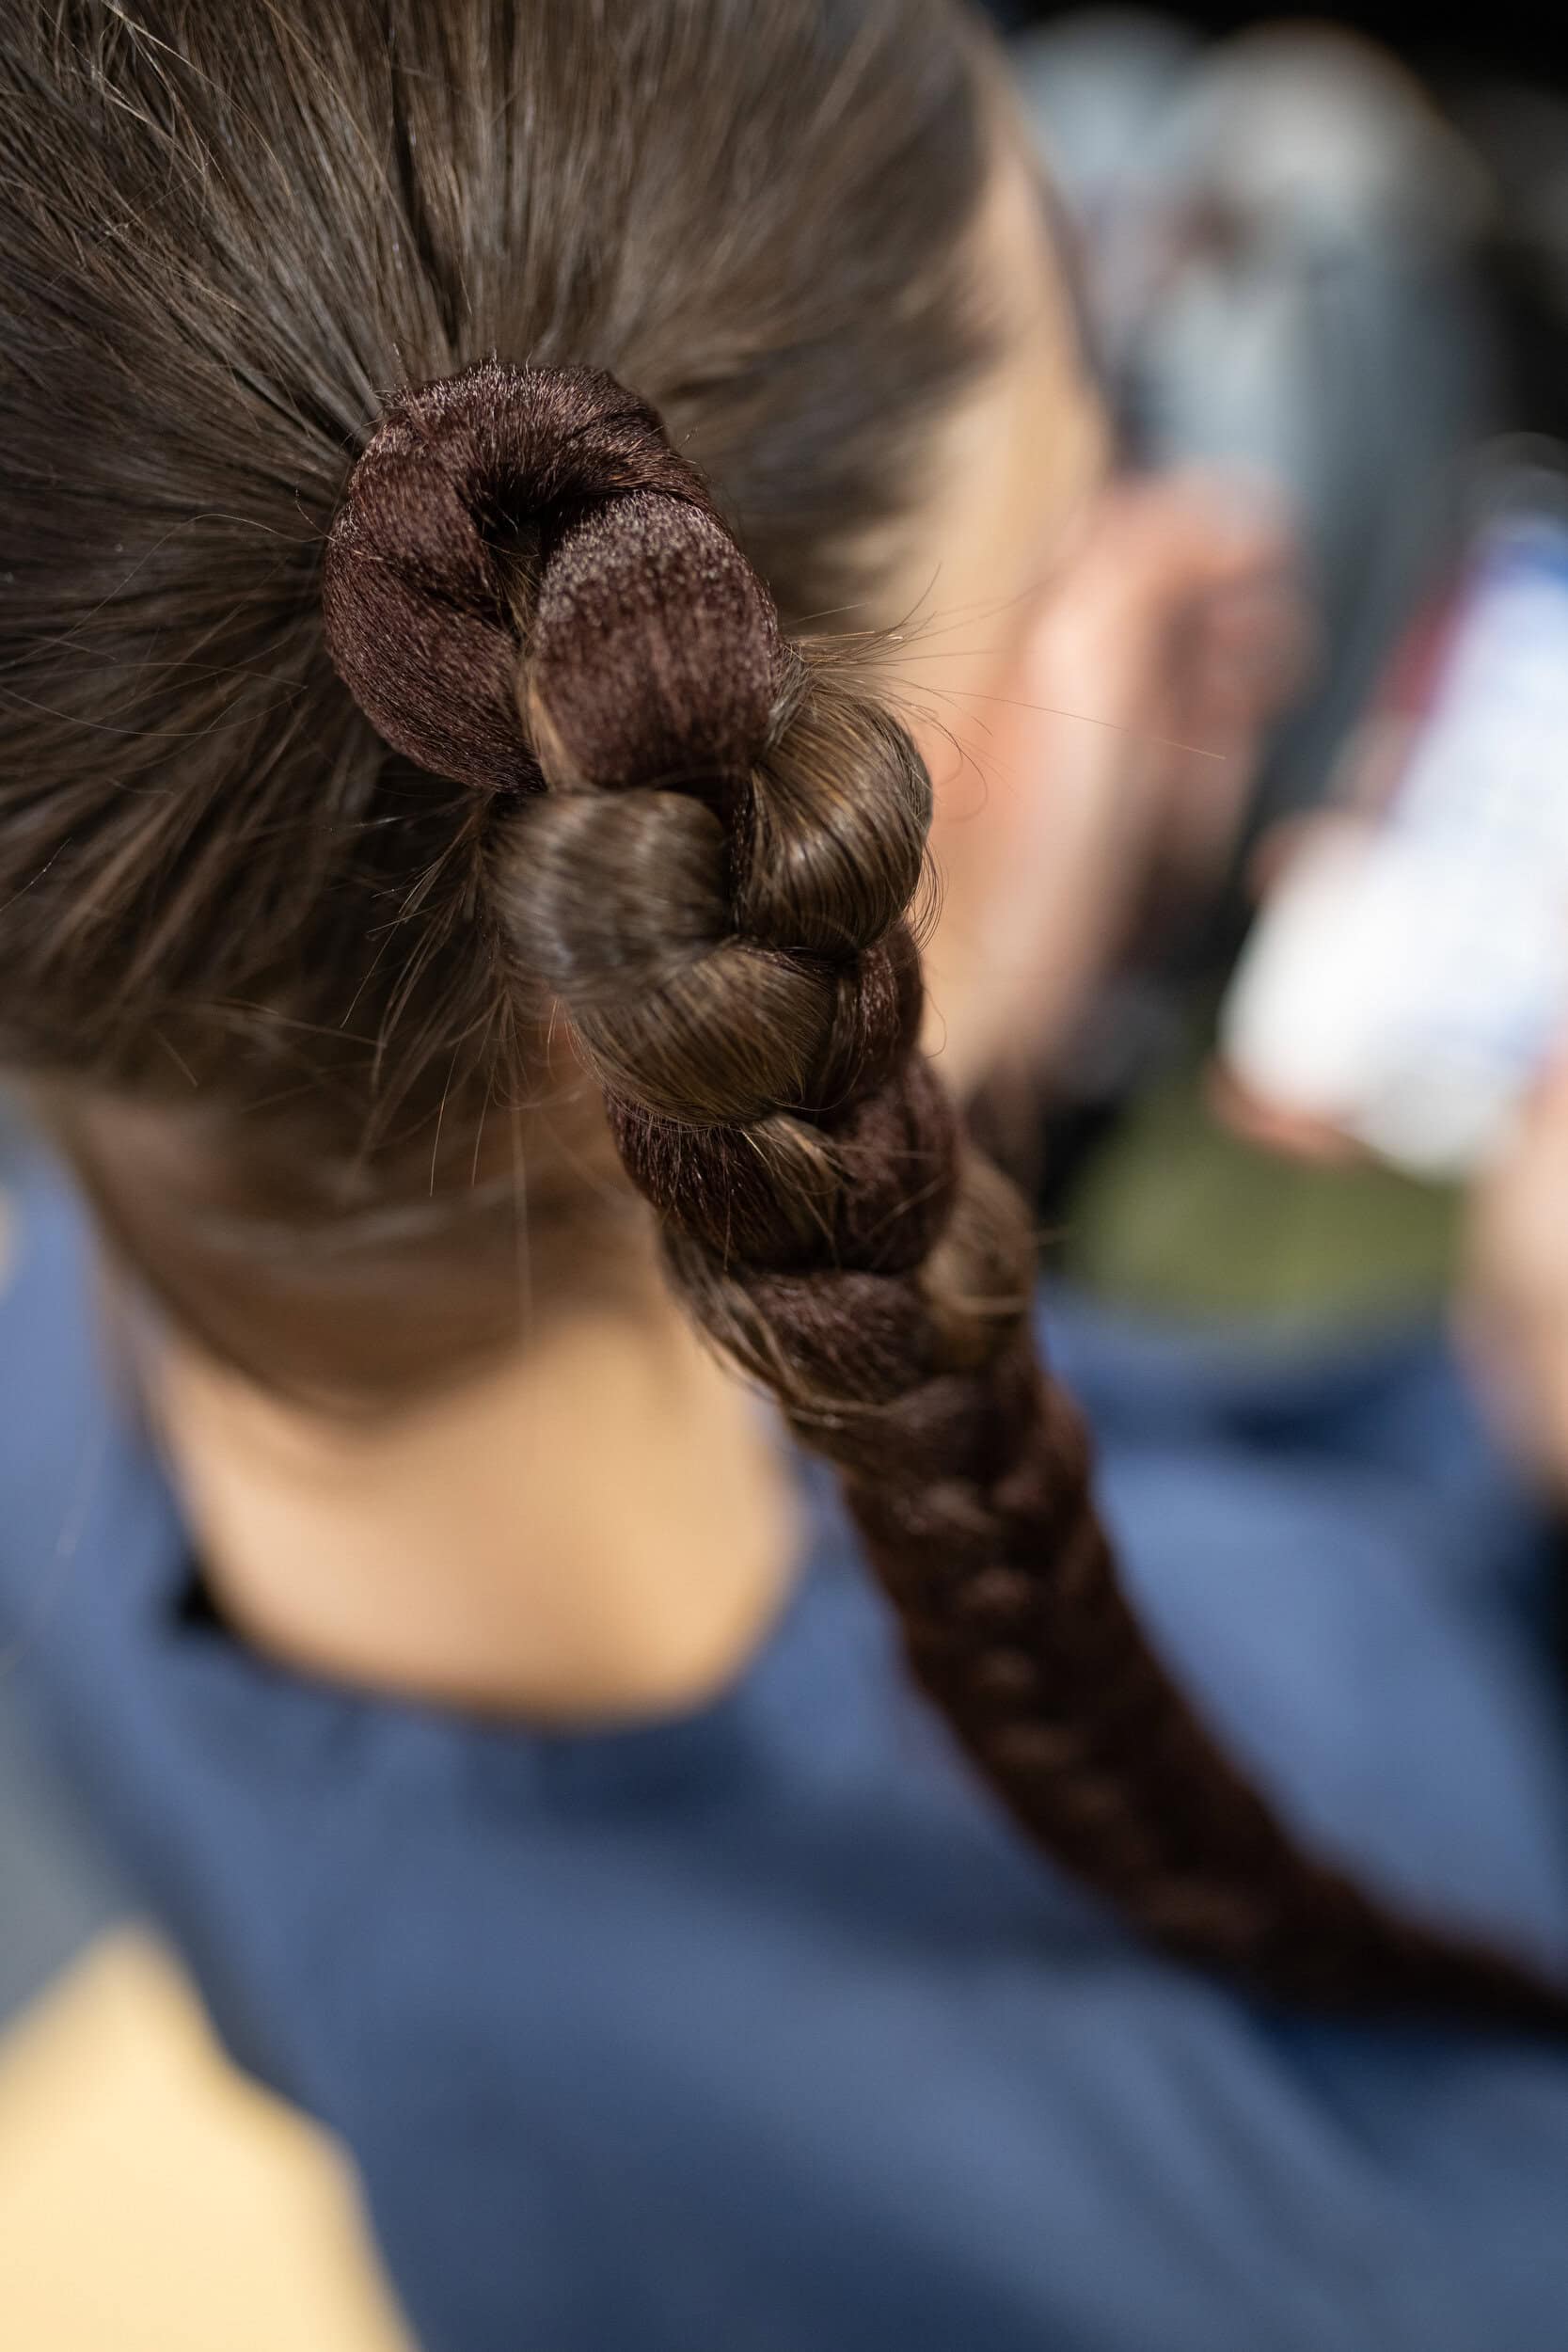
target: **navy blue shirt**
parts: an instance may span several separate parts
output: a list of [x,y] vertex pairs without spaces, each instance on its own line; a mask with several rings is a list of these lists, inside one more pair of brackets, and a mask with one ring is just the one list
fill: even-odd
[[[176,1507],[95,1341],[79,1214],[55,1181],[36,1171],[21,1184],[19,1248],[0,1311],[0,1631],[39,1723],[184,1954],[233,2055],[349,2142],[393,2279],[427,2352],[1561,2352],[1568,2340],[1568,2051],[1497,2035],[1313,2023],[1265,2010],[1142,1950],[1021,1842],[900,1674],[890,1623],[831,1503],[815,1485],[813,1551],[761,1652],[718,1701],[673,1720],[568,1735],[472,1719],[287,1673],[187,1609],[192,1561]],[[1106,1504],[1150,1630],[1233,1746],[1309,1836],[1383,1887],[1568,1969],[1568,1749],[1561,1692],[1542,1630],[1534,1534],[1431,1346],[1392,1346],[1329,1365],[1267,1361],[1062,1311],[1053,1340],[1100,1428]]]

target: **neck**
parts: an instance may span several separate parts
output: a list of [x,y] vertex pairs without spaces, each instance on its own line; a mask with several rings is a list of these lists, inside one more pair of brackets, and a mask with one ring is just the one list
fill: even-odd
[[683,1710],[721,1690],[765,1636],[788,1581],[797,1534],[788,1476],[772,1433],[751,1399],[703,1347],[662,1292],[562,1319],[460,1391],[366,1427],[305,1415],[172,1344],[152,1377],[152,1398],[214,1600],[256,1645],[305,1670],[429,1699],[560,1724]]

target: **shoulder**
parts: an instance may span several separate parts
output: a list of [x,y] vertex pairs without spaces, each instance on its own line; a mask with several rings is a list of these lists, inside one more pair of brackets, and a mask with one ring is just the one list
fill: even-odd
[[97,1310],[97,1278],[87,1214],[61,1170],[0,1103],[0,1630],[12,1633],[60,1619],[58,1584],[68,1565],[74,1572],[111,1524],[129,1537],[130,1480],[143,1485],[150,1464],[122,1380],[117,1378]]
[[1048,1313],[1048,1345],[1097,1430],[1101,1502],[1131,1592],[1152,1636],[1230,1747],[1310,1837],[1403,1902],[1507,1935],[1568,1969],[1568,1740],[1555,1663],[1513,1573],[1529,1537],[1530,1504],[1495,1460],[1434,1335],[1404,1332],[1317,1350],[1140,1326],[1068,1300]]
[[90,1387],[97,1386],[90,1309],[89,1247],[84,1216],[62,1174],[0,1099],[0,1387],[7,1407],[0,1419],[0,1467],[9,1479],[41,1444],[47,1454],[52,1435],[80,1417]]

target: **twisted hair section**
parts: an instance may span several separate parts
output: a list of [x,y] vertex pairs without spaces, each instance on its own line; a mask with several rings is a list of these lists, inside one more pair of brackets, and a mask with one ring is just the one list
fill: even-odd
[[834,1464],[917,1678],[1017,1821],[1039,1846],[1170,1952],[1229,1968],[1259,1989],[1312,2004],[1426,2005],[1561,2026],[1564,1999],[1506,1959],[1387,1915],[1335,1869],[1308,1858],[1218,1749],[1159,1662],[1123,1596],[1091,1501],[1088,1454],[1073,1409],[1038,1365],[1031,1326],[1034,1241],[1022,1202],[970,1146],[919,1041],[923,990],[910,912],[922,874],[930,787],[908,734],[833,663],[783,634],[770,596],[653,411],[604,374],[483,364],[400,398],[361,457],[326,548],[324,603],[331,655],[357,701],[396,751],[486,797],[489,912],[516,992],[534,1010],[558,1006],[603,1090],[624,1167],[658,1216],[673,1280],[696,1319],[738,1366],[771,1390],[795,1433]]

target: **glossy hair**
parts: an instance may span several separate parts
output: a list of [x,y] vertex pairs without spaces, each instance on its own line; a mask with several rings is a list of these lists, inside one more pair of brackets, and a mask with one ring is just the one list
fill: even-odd
[[570,1301],[638,1212],[604,1140],[657,1216],[671,1279],[700,1325],[834,1464],[920,1681],[1022,1827],[1164,1947],[1313,2003],[1417,2003],[1560,2025],[1560,1997],[1506,1960],[1392,1917],[1297,1846],[1205,1734],[1125,1606],[1093,1508],[1079,1424],[1033,1352],[1033,1239],[1023,1205],[970,1145],[919,1043],[920,964],[910,915],[922,882],[930,787],[912,740],[819,614],[874,596],[939,421],[989,359],[971,237],[988,170],[985,65],[974,29],[942,0],[12,0],[0,82],[7,243],[0,263],[0,1051],[35,1087],[122,1253],[202,1344],[258,1377],[332,1403],[405,1396],[517,1336],[520,1238],[546,1291]]

